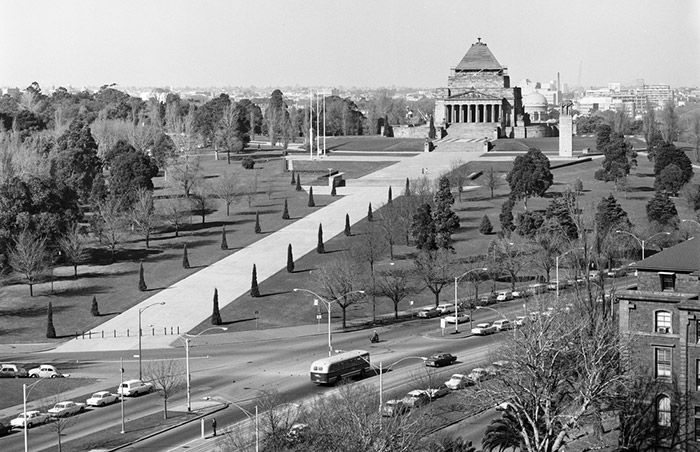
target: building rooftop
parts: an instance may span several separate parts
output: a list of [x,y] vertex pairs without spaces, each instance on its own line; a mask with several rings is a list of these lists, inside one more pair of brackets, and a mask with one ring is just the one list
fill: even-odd
[[496,59],[485,43],[481,42],[481,38],[478,38],[478,42],[473,44],[472,45],[455,69],[458,71],[491,71],[504,69]]
[[638,262],[635,266],[638,270],[647,271],[658,271],[679,272],[696,273],[700,276],[700,239],[692,238],[664,250],[650,257]]

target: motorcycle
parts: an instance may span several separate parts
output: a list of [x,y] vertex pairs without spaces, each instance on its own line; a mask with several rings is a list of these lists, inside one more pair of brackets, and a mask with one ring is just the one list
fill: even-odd
[[371,336],[370,337],[370,342],[373,343],[378,343],[379,341],[379,337],[377,333],[376,333]]

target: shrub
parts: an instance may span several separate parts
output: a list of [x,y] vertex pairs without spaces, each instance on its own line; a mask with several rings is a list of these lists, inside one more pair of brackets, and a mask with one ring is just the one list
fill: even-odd
[[101,316],[100,315],[98,304],[96,298],[96,296],[93,296],[91,307],[91,315],[95,317]]
[[144,271],[143,265],[144,264],[140,263],[139,274],[139,285],[138,287],[140,291],[145,291],[147,290],[147,286],[145,282]]
[[282,215],[282,219],[286,220],[290,219],[290,217],[288,209],[288,204],[287,199],[285,199],[284,206],[283,214]]
[[484,235],[489,234],[493,231],[493,228],[491,223],[487,215],[484,215],[480,224],[479,228],[479,232]]
[[250,157],[245,157],[242,161],[241,163],[243,168],[247,169],[248,170],[254,169],[255,163],[255,161]]
[[227,241],[225,226],[222,226],[222,230],[221,247],[222,250],[228,250],[228,246]]
[[47,310],[47,328],[46,337],[50,339],[52,339],[56,338],[56,333],[53,321],[52,303],[50,302],[49,302]]
[[183,256],[182,265],[184,269],[188,269],[190,268],[190,264],[188,258],[187,246],[186,242],[183,246]]
[[256,216],[255,223],[254,231],[256,234],[260,234],[261,232],[261,228],[259,218],[259,212],[256,212]]

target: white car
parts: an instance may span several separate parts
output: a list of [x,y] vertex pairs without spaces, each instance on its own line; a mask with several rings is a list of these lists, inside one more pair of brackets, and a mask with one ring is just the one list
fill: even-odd
[[153,389],[153,384],[149,382],[144,383],[143,381],[139,380],[129,380],[123,382],[117,389],[117,395],[129,397],[137,396],[141,394],[146,394],[150,393]]
[[513,329],[513,324],[507,319],[500,319],[493,322],[493,327],[498,331]]
[[472,328],[471,333],[475,335],[485,335],[492,334],[496,332],[496,328],[489,323],[487,322],[483,322],[485,323],[480,323],[475,326],[477,327]]
[[513,294],[511,291],[503,291],[499,292],[496,298],[497,302],[503,302],[514,299]]
[[470,321],[470,317],[468,314],[464,313],[458,313],[456,314],[452,314],[448,316],[445,317],[445,322],[453,324],[456,323],[460,324],[469,322]]
[[29,369],[28,376],[32,378],[49,378],[68,377],[70,374],[62,374],[56,370],[54,366],[50,365],[46,365],[42,364],[37,368]]
[[453,374],[449,380],[444,383],[446,387],[452,390],[458,390],[474,384],[475,383],[466,376],[467,375],[461,374]]
[[86,405],[91,406],[96,406],[101,407],[115,402],[119,400],[119,396],[108,391],[101,391],[94,393],[91,397],[86,400]]
[[437,309],[442,315],[446,314],[450,314],[455,312],[455,305],[451,303],[445,303],[437,305]]
[[55,404],[53,408],[50,409],[46,412],[52,417],[66,417],[78,414],[84,412],[85,408],[85,404],[71,401],[64,401]]
[[518,327],[522,326],[526,323],[528,318],[525,316],[517,316],[514,321],[515,326]]
[[20,413],[17,418],[12,419],[10,422],[11,428],[19,428],[23,429],[25,425],[25,418],[26,416],[26,422],[27,428],[31,428],[34,426],[44,424],[48,422],[50,418],[48,414],[37,411],[27,411],[25,416],[25,413]]
[[475,383],[478,383],[487,379],[491,376],[491,372],[484,368],[474,368],[466,377]]

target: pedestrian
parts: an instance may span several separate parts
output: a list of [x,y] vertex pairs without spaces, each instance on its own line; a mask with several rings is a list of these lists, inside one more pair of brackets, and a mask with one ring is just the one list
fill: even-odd
[[216,434],[217,422],[215,418],[212,418],[212,422],[213,436],[216,437]]

